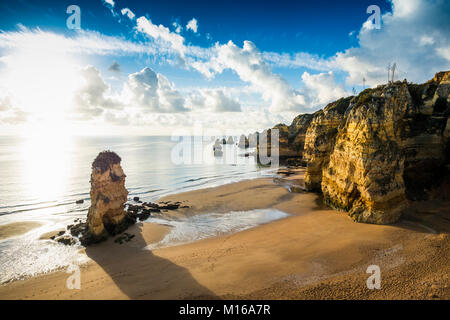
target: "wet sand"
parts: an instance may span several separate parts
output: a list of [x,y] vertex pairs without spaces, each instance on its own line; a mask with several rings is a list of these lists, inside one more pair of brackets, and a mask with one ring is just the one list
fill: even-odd
[[[450,202],[431,201],[414,204],[404,219],[394,225],[384,226],[354,223],[343,213],[322,206],[318,195],[310,193],[296,193],[287,191],[293,184],[302,187],[303,170],[298,170],[297,174],[281,180],[266,178],[244,181],[218,187],[193,191],[166,197],[160,201],[180,201],[191,207],[166,213],[185,216],[213,212],[222,213],[267,208],[273,208],[289,213],[289,217],[234,234],[216,237],[187,244],[150,251],[143,248],[162,239],[170,227],[146,223],[137,225],[126,232],[136,235],[133,239],[120,245],[112,240],[90,247],[84,251],[93,261],[81,266],[81,290],[68,290],[65,283],[69,275],[64,270],[0,286],[0,298],[7,299],[212,299],[232,298],[259,299],[449,299],[450,239]],[[381,272],[381,290],[369,290],[366,285],[368,265],[379,265]]]
[[21,235],[41,226],[42,224],[38,222],[28,221],[24,221],[26,222],[16,222],[3,225],[0,225],[0,240],[3,240],[12,237]]

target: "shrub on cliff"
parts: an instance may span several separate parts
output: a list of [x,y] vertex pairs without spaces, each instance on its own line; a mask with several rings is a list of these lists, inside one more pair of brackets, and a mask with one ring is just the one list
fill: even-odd
[[93,162],[92,165],[92,169],[96,168],[100,169],[101,173],[102,173],[106,172],[111,165],[116,164],[121,162],[121,158],[114,152],[107,150],[100,152]]

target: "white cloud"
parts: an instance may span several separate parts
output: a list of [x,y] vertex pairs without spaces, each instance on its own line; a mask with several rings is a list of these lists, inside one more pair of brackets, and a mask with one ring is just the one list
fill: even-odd
[[196,19],[194,18],[193,18],[187,23],[186,28],[187,30],[191,30],[195,33],[197,33],[198,27],[198,23]]
[[396,62],[398,67],[396,80],[406,78],[410,81],[421,82],[431,78],[435,72],[448,69],[450,62],[450,2],[446,1],[416,0],[407,1],[397,0],[392,0],[393,12],[384,14],[382,18],[382,25],[380,30],[369,28],[364,24],[359,33],[359,47],[352,48],[340,53],[330,60],[335,69],[339,69],[348,73],[347,81],[348,85],[361,84],[364,76],[366,83],[373,86],[387,81],[387,64]]
[[104,115],[104,120],[107,122],[118,125],[122,125],[125,126],[130,124],[130,118],[129,114],[123,112],[119,113],[114,113],[110,111],[106,111]]
[[182,26],[178,23],[177,22],[173,22],[172,24],[175,29],[175,32],[179,34],[182,30]]
[[245,40],[242,48],[238,47],[231,40],[227,44],[223,45],[216,44],[214,55],[209,61],[205,63],[198,62],[192,66],[206,76],[210,76],[216,73],[220,73],[225,69],[230,69],[237,73],[241,80],[249,83],[262,94],[264,100],[270,102],[272,111],[301,111],[306,107],[304,96],[294,89],[280,76],[272,73],[269,66],[265,61],[262,55],[253,43]]
[[130,20],[133,20],[135,18],[135,14],[128,8],[124,8],[120,10],[122,15],[126,15]]
[[6,111],[12,108],[11,98],[9,96],[5,95],[4,96],[0,96],[0,112],[5,111]]
[[146,34],[156,40],[162,40],[170,44],[173,49],[182,57],[184,57],[185,51],[184,38],[178,34],[172,32],[166,27],[162,25],[158,26],[154,24],[150,20],[145,17],[139,17],[137,20],[137,29],[142,32]]
[[106,84],[98,70],[92,66],[88,66],[79,72],[81,72],[82,79],[84,80],[82,86],[75,92],[74,99],[75,107],[73,111],[77,119],[91,119],[100,115],[107,109],[120,109],[124,106],[118,97],[114,97],[111,93],[110,87]]
[[278,67],[299,68],[306,68],[323,71],[328,71],[334,68],[334,64],[328,60],[308,53],[303,53],[303,52],[291,54],[287,53],[265,52],[263,54],[265,60],[270,64]]
[[184,97],[179,93],[165,76],[155,72],[149,68],[145,68],[139,72],[129,75],[128,78],[125,89],[125,95],[127,98],[129,106],[130,105],[142,108],[149,112],[159,112],[163,113],[172,112],[182,112],[187,111],[184,105],[185,101]]
[[0,124],[8,124],[13,125],[23,123],[27,120],[27,113],[22,110],[14,105],[13,100],[9,95],[4,92],[0,92]]
[[31,30],[23,27],[20,31],[14,31],[4,32],[0,31],[0,48],[11,49],[20,49],[32,51],[36,48],[42,47],[43,43],[54,51],[65,53],[78,53],[104,55],[119,54],[141,54],[156,55],[160,49],[153,45],[148,43],[144,44],[131,42],[118,37],[107,36],[96,32],[79,30],[74,36],[66,36],[37,29]]
[[349,95],[346,91],[343,85],[336,83],[334,73],[331,71],[327,73],[321,73],[313,75],[306,72],[303,73],[302,78],[305,87],[302,91],[306,96],[308,100],[308,105],[314,106],[323,105],[336,100],[342,97]]
[[187,104],[190,105],[191,109],[199,111],[220,112],[241,112],[241,106],[239,101],[230,97],[229,95],[225,93],[225,89],[217,88],[219,89],[201,89],[194,92],[189,96]]
[[111,6],[112,7],[116,6],[115,5],[115,4],[114,0],[103,0],[105,4],[107,4]]

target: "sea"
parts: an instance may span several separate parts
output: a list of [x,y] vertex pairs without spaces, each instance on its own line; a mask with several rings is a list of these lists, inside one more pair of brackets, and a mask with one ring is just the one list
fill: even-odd
[[[238,137],[234,137],[234,143],[222,145],[223,156],[218,157],[213,154],[214,137],[171,137],[161,136],[139,137],[78,137],[54,136],[48,139],[40,137],[6,137],[0,137],[0,225],[26,221],[37,222],[42,225],[24,234],[0,240],[0,283],[21,279],[65,267],[71,264],[80,264],[88,261],[78,245],[66,246],[50,240],[40,240],[41,234],[63,228],[78,218],[85,219],[90,205],[89,197],[91,165],[97,154],[104,150],[114,151],[122,158],[121,164],[126,176],[126,187],[129,192],[129,201],[137,196],[143,201],[155,201],[164,196],[197,189],[212,187],[244,180],[276,175],[276,168],[259,165],[252,154],[253,149],[240,149],[237,145]],[[221,234],[241,231],[265,223],[287,217],[286,213],[270,209],[226,213],[225,214],[211,213],[178,220],[159,218],[151,218],[145,222],[159,223],[172,226],[172,231],[160,242],[144,249],[148,250],[190,242]],[[77,204],[80,199],[84,203]]]

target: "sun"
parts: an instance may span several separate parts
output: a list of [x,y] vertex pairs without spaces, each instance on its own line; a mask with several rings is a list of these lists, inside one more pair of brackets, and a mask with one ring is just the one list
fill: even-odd
[[8,56],[7,63],[8,67],[2,82],[22,110],[26,112],[29,117],[28,125],[24,133],[33,135],[38,132],[59,130],[65,131],[69,128],[68,121],[68,112],[72,106],[74,93],[80,87],[82,80],[79,71],[79,65],[73,57],[49,43],[44,41],[18,49]]

